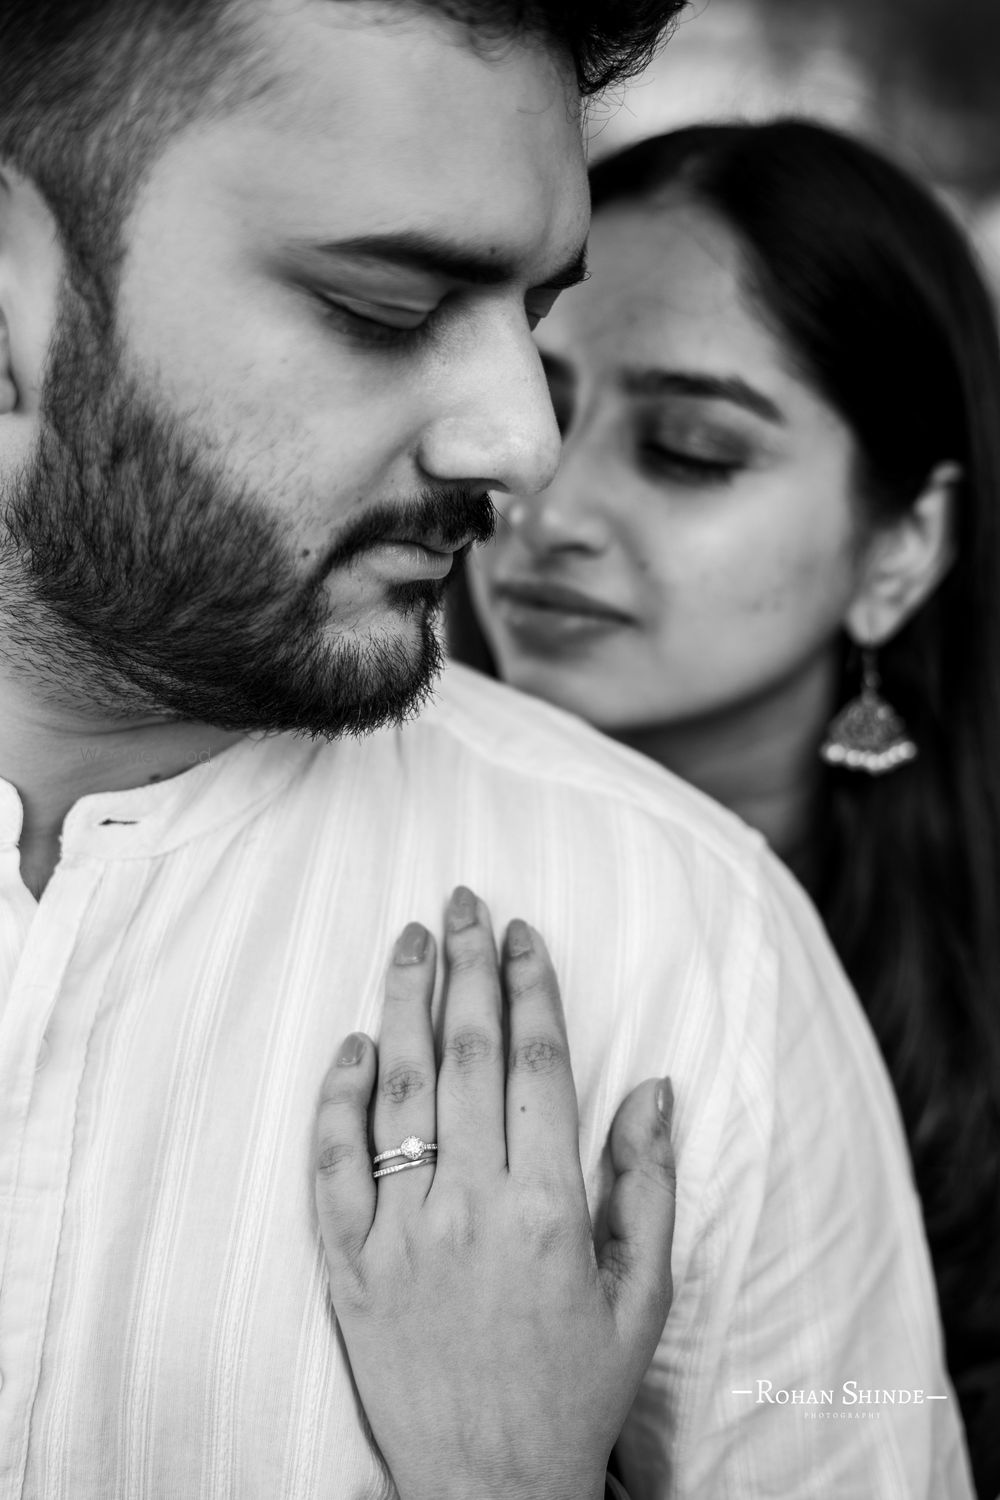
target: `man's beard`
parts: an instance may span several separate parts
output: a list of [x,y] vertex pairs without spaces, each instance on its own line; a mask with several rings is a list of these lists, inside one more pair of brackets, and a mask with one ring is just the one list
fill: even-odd
[[443,660],[436,627],[444,586],[441,580],[406,581],[386,588],[384,630],[337,636],[330,625],[325,579],[374,543],[403,535],[433,535],[448,545],[490,538],[495,514],[488,496],[433,489],[406,503],[375,504],[341,529],[336,544],[306,578],[297,573],[280,520],[206,453],[206,442],[179,420],[161,417],[141,381],[127,378],[110,329],[102,335],[82,298],[65,296],[42,397],[40,444],[28,464],[0,492],[0,611],[5,618],[0,646],[17,669],[31,672],[50,701],[74,702],[117,716],[160,714],[236,730],[299,730],[327,736],[365,732],[407,719],[424,701]]

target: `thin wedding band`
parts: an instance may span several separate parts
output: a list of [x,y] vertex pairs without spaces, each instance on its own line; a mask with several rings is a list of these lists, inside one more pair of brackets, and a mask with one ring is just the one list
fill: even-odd
[[434,1164],[435,1160],[434,1155],[426,1155],[419,1159],[402,1162],[392,1166],[379,1169],[373,1172],[373,1179],[380,1178],[414,1168]]
[[405,1138],[399,1147],[381,1152],[373,1158],[373,1166],[383,1161],[399,1157],[405,1157],[410,1163],[415,1163],[427,1153],[436,1153],[438,1149],[436,1143],[426,1143],[418,1137],[412,1135]]

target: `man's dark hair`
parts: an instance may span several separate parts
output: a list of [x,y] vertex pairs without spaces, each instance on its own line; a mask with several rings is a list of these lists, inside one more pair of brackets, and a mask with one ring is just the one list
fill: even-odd
[[[254,26],[263,9],[255,0],[0,0],[0,156],[34,181],[57,218],[74,273],[97,291],[113,280],[122,220],[139,182],[167,136],[199,116],[221,111],[268,88],[267,59],[254,40]],[[471,42],[489,47],[524,34],[537,36],[573,59],[581,95],[593,95],[636,74],[648,61],[687,0],[422,0],[398,0],[400,7],[433,11],[468,29]]]

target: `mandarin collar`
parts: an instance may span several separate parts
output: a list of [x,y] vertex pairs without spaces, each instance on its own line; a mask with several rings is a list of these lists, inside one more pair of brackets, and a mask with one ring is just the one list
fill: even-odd
[[[319,744],[300,735],[251,735],[164,781],[119,791],[92,793],[79,798],[64,819],[61,841],[63,858],[79,855],[108,859],[145,857],[166,852],[240,818],[275,796],[320,749]],[[0,845],[17,844],[22,829],[23,811],[20,796],[12,784],[0,778]]]

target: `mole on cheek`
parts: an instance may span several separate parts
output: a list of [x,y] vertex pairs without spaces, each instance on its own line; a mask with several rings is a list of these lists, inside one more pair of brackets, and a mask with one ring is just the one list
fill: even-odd
[[783,581],[762,592],[748,602],[747,612],[752,614],[779,613],[785,606],[788,595],[788,591]]

